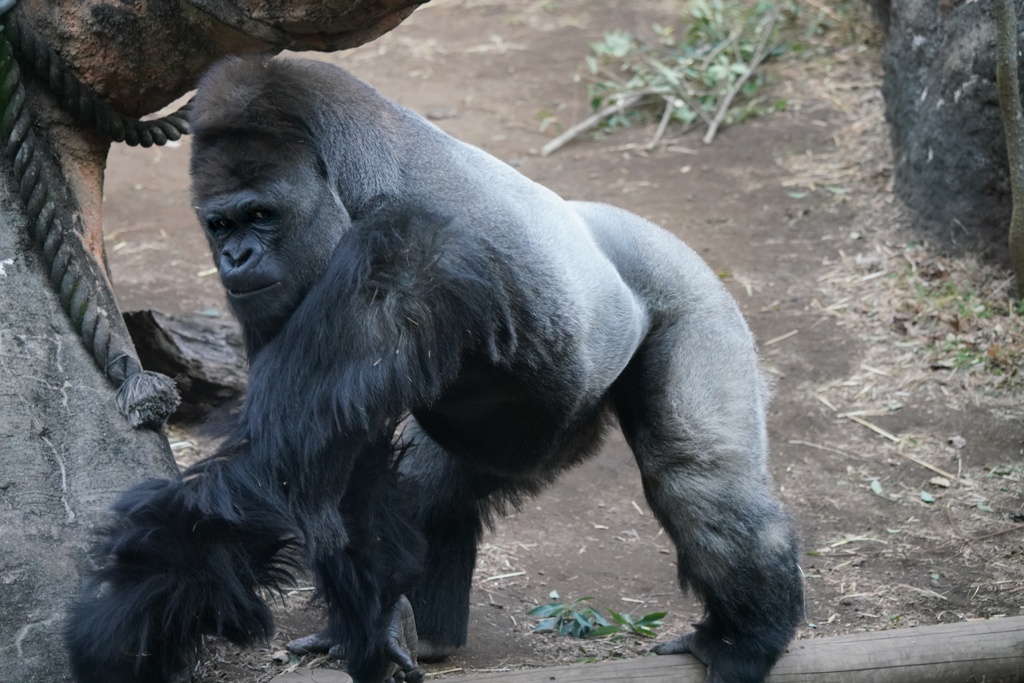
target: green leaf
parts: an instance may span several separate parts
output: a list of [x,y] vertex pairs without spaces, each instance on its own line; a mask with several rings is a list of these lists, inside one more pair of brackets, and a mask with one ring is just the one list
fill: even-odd
[[933,495],[925,491],[921,491],[919,495],[921,500],[926,503],[934,503],[935,499]]
[[711,13],[705,0],[691,0],[689,7],[690,14],[696,19],[707,19]]
[[565,611],[564,605],[560,603],[550,603],[542,605],[530,610],[529,614],[533,616],[546,617],[555,615]]
[[720,64],[711,64],[705,72],[705,82],[711,85],[726,78],[728,74],[728,69],[724,66]]
[[661,621],[667,614],[667,612],[656,612],[645,615],[635,623],[651,626],[661,626]]
[[557,627],[559,620],[556,618],[550,618],[542,621],[535,625],[533,629],[534,632],[540,632],[553,631]]
[[655,67],[662,76],[672,85],[678,88],[681,83],[679,76],[675,71],[661,62],[653,58],[652,57],[649,61],[651,65]]
[[619,632],[620,628],[614,625],[606,625],[592,629],[587,635],[588,638],[596,638],[603,637],[615,634]]
[[692,124],[698,118],[699,114],[688,106],[685,105],[673,108],[672,117],[686,125]]
[[621,614],[610,608],[606,608],[612,619],[612,620],[619,624],[626,625],[630,623],[625,616]]
[[883,489],[878,479],[872,479],[870,486],[871,491],[877,495],[881,496],[884,494]]

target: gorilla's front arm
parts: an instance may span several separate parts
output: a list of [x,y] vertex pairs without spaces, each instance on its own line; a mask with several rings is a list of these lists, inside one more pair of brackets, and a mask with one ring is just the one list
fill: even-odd
[[[305,551],[319,577],[318,584],[329,608],[329,639],[346,656],[348,669],[357,682],[377,682],[393,660],[410,676],[402,659],[416,656],[387,646],[388,629],[395,630],[395,621],[386,619],[399,592],[413,588],[410,579],[383,581],[380,576],[395,570],[366,552],[366,539],[390,546],[390,554],[416,553],[402,520],[392,518],[407,502],[404,498],[421,494],[398,486],[390,497],[364,493],[365,482],[348,480],[353,457],[377,436],[392,433],[399,419],[413,409],[432,404],[456,376],[466,355],[478,352],[498,363],[513,354],[516,343],[514,314],[508,293],[500,286],[502,266],[479,252],[485,246],[467,241],[451,218],[424,211],[416,213],[383,211],[366,220],[355,220],[339,242],[323,274],[275,336],[252,358],[248,393],[239,425],[248,444],[246,471],[251,475],[266,473],[269,486],[282,488],[294,509]],[[352,528],[370,517],[399,526],[353,537]],[[348,544],[338,537],[348,531]]]
[[[279,332],[251,361],[249,388],[242,419],[251,441],[251,459],[287,476],[305,497],[326,498],[337,495],[337,483],[324,473],[324,448],[336,441],[355,445],[412,409],[433,402],[457,374],[467,350],[481,350],[496,360],[508,357],[515,343],[515,324],[508,296],[498,285],[498,266],[477,252],[480,246],[460,239],[452,218],[428,213],[384,212],[364,221],[356,220],[339,242],[324,273]],[[344,447],[335,459],[346,460]],[[317,495],[324,485],[334,490]]]

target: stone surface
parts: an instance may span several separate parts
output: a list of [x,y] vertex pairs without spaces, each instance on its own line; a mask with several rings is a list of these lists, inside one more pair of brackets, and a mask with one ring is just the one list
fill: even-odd
[[137,116],[155,111],[192,89],[198,76],[216,59],[229,54],[276,52],[283,49],[302,50],[336,50],[360,45],[395,27],[425,0],[149,0],[145,2],[125,2],[121,0],[21,0],[12,12],[26,20],[61,56],[78,77],[122,113]]
[[884,50],[886,115],[892,126],[896,192],[937,236],[956,245],[976,241],[1005,243],[1010,204],[1006,151],[996,93],[993,15],[988,3],[926,0],[892,0],[887,13],[891,22]]
[[61,636],[66,603],[79,591],[83,570],[89,566],[87,552],[94,531],[118,493],[144,478],[171,475],[176,469],[164,435],[152,431],[131,429],[114,406],[114,390],[98,369],[66,319],[33,247],[29,244],[19,201],[9,192],[13,184],[6,163],[0,169],[0,653],[0,680],[21,683],[53,683],[69,680]]

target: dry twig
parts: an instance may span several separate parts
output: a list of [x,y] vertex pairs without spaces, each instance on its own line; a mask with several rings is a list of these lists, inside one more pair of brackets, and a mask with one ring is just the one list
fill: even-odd
[[613,114],[620,112],[636,103],[642,98],[653,93],[648,90],[627,95],[619,95],[617,101],[570,128],[544,145],[540,153],[543,158],[556,151],[579,135],[600,124],[604,119]]
[[767,46],[781,11],[781,6],[776,6],[773,10],[766,25],[761,39],[750,61],[747,66],[747,70],[740,76],[726,95],[720,102],[713,118],[702,140],[705,145],[709,144],[713,141],[718,129],[728,112],[732,101],[753,74],[755,70],[766,58],[770,52]]

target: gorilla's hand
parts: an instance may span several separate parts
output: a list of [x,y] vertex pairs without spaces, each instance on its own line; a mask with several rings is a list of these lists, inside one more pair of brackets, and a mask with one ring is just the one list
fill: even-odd
[[[385,637],[385,654],[394,667],[393,671],[384,683],[421,683],[426,676],[418,666],[416,657],[418,645],[418,640],[413,609],[405,595],[399,597],[392,609]],[[297,655],[312,654],[326,654],[333,659],[345,659],[345,649],[331,639],[328,629],[320,632],[290,641],[287,646],[287,650]]]
[[407,598],[402,594],[396,602],[392,609],[390,622],[387,629],[385,648],[388,657],[397,667],[397,669],[385,683],[420,683],[425,679],[425,674],[418,666],[416,658],[418,645],[418,640],[413,609]]

